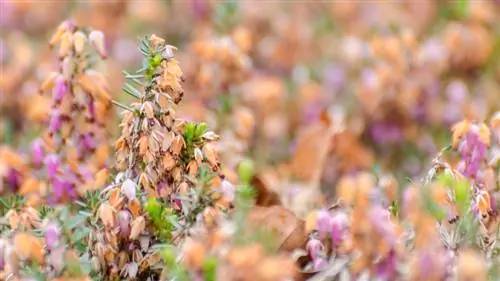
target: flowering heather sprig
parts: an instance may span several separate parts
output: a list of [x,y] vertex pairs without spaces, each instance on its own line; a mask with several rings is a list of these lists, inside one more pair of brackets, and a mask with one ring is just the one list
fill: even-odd
[[[45,166],[52,192],[48,200],[53,203],[83,195],[87,190],[99,188],[106,173],[104,169],[108,155],[108,147],[106,143],[105,123],[110,111],[110,95],[106,80],[103,75],[92,69],[89,60],[90,50],[94,49],[103,60],[107,55],[104,46],[104,36],[101,31],[94,30],[88,33],[85,28],[78,27],[71,19],[61,23],[49,42],[51,47],[58,46],[58,71],[50,73],[40,87],[41,95],[51,91],[52,103],[47,133],[44,138],[35,140],[32,145],[32,161],[34,166],[38,168]],[[100,177],[99,182],[93,179]]]
[[88,274],[91,270],[91,261],[84,257],[80,256],[81,249],[85,247],[85,239],[90,230],[81,224],[88,217],[81,215],[71,215],[68,208],[62,207],[45,214],[42,220],[42,212],[28,206],[17,212],[11,210],[8,224],[10,231],[4,232],[0,237],[0,276],[1,280],[24,280],[42,276],[48,280],[60,280],[56,278],[70,277],[74,280],[90,280]]
[[453,141],[452,145],[461,155],[461,161],[459,165],[458,170],[466,177],[474,180],[478,178],[478,174],[481,168],[486,162],[487,150],[490,144],[490,131],[485,124],[475,124],[468,121],[463,121],[456,124],[453,128]]
[[[105,191],[104,199],[98,208],[99,228],[102,229],[92,242],[91,254],[99,260],[99,272],[105,280],[113,280],[119,277],[129,280],[139,280],[159,275],[159,252],[155,245],[166,242],[179,243],[200,216],[207,224],[214,223],[219,211],[230,207],[232,197],[229,186],[218,174],[220,163],[212,142],[219,138],[216,134],[208,130],[207,125],[184,121],[176,117],[174,107],[182,100],[184,93],[182,88],[183,74],[174,55],[175,47],[166,44],[164,39],[154,35],[140,41],[140,50],[146,61],[146,67],[135,74],[124,73],[131,82],[124,87],[124,91],[139,100],[128,106],[113,102],[124,109],[120,137],[116,142],[116,167],[120,171],[111,185]],[[138,91],[132,84],[137,84],[144,88]]]
[[[400,262],[399,257],[403,252],[401,227],[386,207],[382,206],[382,193],[377,190],[374,179],[369,173],[361,173],[354,176],[347,176],[341,179],[337,188],[338,193],[339,205],[331,210],[322,210],[311,213],[306,222],[307,231],[315,230],[319,238],[312,236],[307,245],[309,256],[311,257],[313,270],[325,270],[333,265],[326,262],[332,254],[342,257],[350,257],[350,269],[345,268],[338,271],[349,270],[350,273],[355,275],[368,270],[372,276],[386,280],[393,280],[397,275],[396,267]],[[316,254],[321,247],[319,243],[324,246],[326,256]]]

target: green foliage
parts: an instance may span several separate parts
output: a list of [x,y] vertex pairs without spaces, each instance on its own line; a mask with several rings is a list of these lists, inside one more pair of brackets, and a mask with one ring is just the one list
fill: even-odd
[[203,272],[204,280],[207,281],[215,281],[216,279],[217,267],[217,263],[218,263],[217,259],[213,257],[206,258],[203,264]]
[[15,194],[11,195],[5,196],[0,196],[0,216],[4,216],[9,210],[16,210],[24,205],[25,199],[23,196]]
[[214,14],[214,18],[213,20],[217,28],[221,33],[225,33],[237,24],[238,20],[238,11],[239,5],[238,1],[232,0],[228,1],[223,1],[216,3]]
[[431,192],[430,188],[432,188],[430,186],[426,186],[422,188],[422,195],[424,207],[426,211],[434,217],[437,221],[441,221],[445,219],[446,218],[446,214],[445,210],[434,201],[431,197],[432,192]]
[[177,220],[176,216],[171,208],[167,208],[159,202],[154,198],[150,198],[146,204],[145,208],[149,216],[153,222],[156,228],[157,234],[160,240],[167,241],[170,237],[174,226],[169,219]]
[[[185,126],[185,130],[183,136],[186,143],[187,148],[189,149],[193,144],[198,143],[202,140],[202,135],[208,131],[208,126],[207,124],[203,122],[199,123],[193,122],[188,122]],[[191,150],[193,149],[192,147]]]
[[399,205],[397,201],[395,200],[393,200],[390,205],[389,210],[392,216],[397,218],[399,214]]
[[167,245],[160,251],[160,255],[165,265],[164,270],[168,275],[170,277],[175,280],[182,281],[187,281],[189,280],[188,276],[187,271],[182,264],[178,262],[176,258],[178,255],[173,247]]
[[438,176],[438,182],[444,186],[449,188],[453,191],[456,203],[460,212],[460,213],[464,213],[468,210],[470,206],[471,198],[469,188],[470,190],[470,184],[467,179],[463,178],[457,179],[451,174],[447,173],[443,173]]
[[254,175],[254,165],[252,161],[248,159],[245,159],[239,164],[238,171],[239,176],[241,180],[244,185],[250,185],[252,179]]

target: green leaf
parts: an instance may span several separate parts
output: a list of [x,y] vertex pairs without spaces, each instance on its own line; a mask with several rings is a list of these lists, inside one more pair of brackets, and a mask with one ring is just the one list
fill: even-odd
[[71,230],[72,230],[78,226],[79,226],[85,222],[87,218],[87,216],[81,215],[78,215],[74,216],[67,222],[66,227]]
[[218,261],[214,257],[210,257],[205,260],[203,264],[203,270],[204,280],[207,281],[215,281],[216,279],[216,275],[217,265]]
[[239,165],[238,170],[239,176],[242,182],[248,185],[249,185],[254,175],[254,165],[252,161],[248,159],[244,159]]
[[150,198],[147,203],[146,206],[146,210],[148,214],[153,220],[157,220],[160,218],[162,211],[162,207],[159,203],[155,198]]
[[83,227],[75,232],[71,238],[72,242],[74,243],[81,242],[79,241],[86,237],[87,237],[90,232],[90,229]]
[[469,186],[470,186],[469,182],[465,179],[460,179],[462,180],[457,181],[455,185],[455,196],[456,202],[461,213],[465,213],[465,212],[469,207],[470,202]]

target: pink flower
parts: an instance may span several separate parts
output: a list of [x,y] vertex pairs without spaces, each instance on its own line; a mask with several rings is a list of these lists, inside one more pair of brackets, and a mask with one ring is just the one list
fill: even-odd
[[120,234],[121,235],[124,237],[128,237],[130,233],[130,228],[131,214],[127,211],[123,210],[118,213],[118,222]]
[[327,233],[331,233],[332,229],[332,218],[330,213],[326,210],[320,210],[319,212],[318,210],[317,223],[317,229],[320,236],[321,237],[325,237]]
[[31,143],[31,150],[33,162],[36,166],[40,166],[43,161],[45,152],[43,146],[43,142],[41,139],[37,139]]
[[342,242],[343,241],[348,223],[349,223],[348,218],[345,213],[337,213],[332,217],[331,222],[331,232],[332,244],[335,246],[339,246]]
[[310,256],[314,259],[314,258],[319,257],[324,255],[324,247],[320,240],[315,238],[313,238],[309,240],[306,246],[307,251]]
[[53,89],[53,94],[52,92],[54,102],[57,104],[59,104],[62,100],[64,96],[68,93],[68,86],[64,78],[65,77],[59,76],[56,81],[55,83],[55,87]]
[[128,179],[122,184],[121,191],[128,199],[129,200],[133,200],[136,196],[136,185],[132,180]]
[[321,257],[313,260],[313,266],[314,270],[318,270],[316,271],[322,270],[327,266],[327,262],[326,262],[325,258]]
[[54,110],[52,113],[52,115],[49,122],[49,131],[52,135],[53,134],[59,131],[61,127],[62,123],[62,119],[59,110]]
[[51,155],[47,155],[44,160],[44,164],[46,165],[48,176],[50,178],[54,178],[56,175],[59,169],[60,163],[60,161],[57,155],[55,154],[49,154]]
[[55,248],[59,243],[60,236],[60,232],[59,227],[57,223],[51,222],[46,225],[44,229],[44,234],[45,242],[48,248],[51,249]]
[[223,180],[221,184],[221,187],[222,193],[226,199],[230,201],[234,201],[235,196],[234,193],[234,189],[235,191],[234,185],[227,180]]

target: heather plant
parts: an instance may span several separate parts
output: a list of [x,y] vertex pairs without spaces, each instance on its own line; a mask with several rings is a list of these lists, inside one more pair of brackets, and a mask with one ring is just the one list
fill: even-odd
[[131,280],[157,279],[161,271],[158,244],[163,243],[177,244],[184,240],[193,226],[200,218],[215,223],[215,218],[219,213],[231,208],[232,189],[219,173],[220,163],[212,142],[218,139],[217,135],[208,129],[207,125],[203,123],[188,122],[176,117],[175,106],[181,102],[184,94],[181,84],[184,78],[174,54],[175,47],[166,44],[164,39],[154,35],[141,39],[139,50],[144,56],[145,66],[135,74],[125,73],[130,82],[124,85],[124,91],[139,100],[128,106],[116,103],[122,110],[121,135],[115,144],[117,174],[113,182],[103,192],[103,198],[97,210],[98,224],[92,241],[91,254],[99,261],[98,274],[105,280],[113,280],[117,278],[124,278]]

